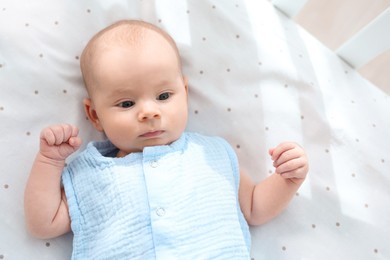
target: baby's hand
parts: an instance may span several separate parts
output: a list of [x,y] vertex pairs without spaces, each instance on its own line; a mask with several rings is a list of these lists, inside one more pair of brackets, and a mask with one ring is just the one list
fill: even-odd
[[294,182],[302,182],[305,178],[308,172],[308,161],[305,153],[302,147],[295,143],[291,142],[285,142],[272,149],[269,150],[269,154],[270,154],[274,162],[273,164],[276,169],[276,173],[280,174],[284,178],[289,179]]
[[56,125],[48,127],[42,130],[40,136],[40,153],[44,156],[50,159],[58,161],[63,161],[71,154],[77,150],[80,146],[82,141],[78,136],[79,131],[77,127],[71,125],[65,124],[60,125]]

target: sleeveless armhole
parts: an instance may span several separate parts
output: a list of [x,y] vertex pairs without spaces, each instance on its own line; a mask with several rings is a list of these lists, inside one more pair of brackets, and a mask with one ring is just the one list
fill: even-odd
[[239,220],[240,224],[248,251],[249,252],[250,252],[251,244],[251,235],[249,229],[249,227],[241,210],[238,195],[239,194],[240,176],[238,157],[231,146],[226,140],[222,138],[217,138],[221,141],[220,142],[224,147],[230,159],[231,166],[232,168],[234,180],[236,188],[237,207],[237,211],[239,216]]
[[236,189],[237,195],[238,193],[240,180],[239,165],[237,156],[230,144],[224,139],[222,138],[218,138],[219,141],[225,149],[229,157],[234,177],[234,181]]

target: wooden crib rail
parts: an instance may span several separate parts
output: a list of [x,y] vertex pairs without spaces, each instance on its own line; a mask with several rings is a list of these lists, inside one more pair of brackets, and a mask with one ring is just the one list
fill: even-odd
[[390,94],[390,75],[384,68],[390,68],[390,1],[386,0],[305,0],[269,0],[273,5],[295,21],[320,40],[328,47],[334,51],[344,60],[369,80]]

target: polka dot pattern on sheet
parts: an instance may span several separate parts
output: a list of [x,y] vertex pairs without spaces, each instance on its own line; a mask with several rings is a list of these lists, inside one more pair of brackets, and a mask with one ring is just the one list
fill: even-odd
[[189,130],[223,137],[230,142],[240,161],[240,165],[257,181],[275,173],[267,150],[286,140],[293,140],[305,146],[310,162],[310,174],[284,213],[260,228],[251,227],[252,241],[251,259],[390,259],[390,250],[387,245],[390,238],[388,231],[390,210],[388,189],[390,120],[387,113],[390,109],[389,96],[361,78],[359,74],[273,7],[268,1],[232,1],[221,4],[217,1],[134,1],[54,2],[46,0],[38,3],[6,0],[1,3],[0,32],[2,36],[2,51],[0,55],[0,119],[4,127],[0,128],[2,163],[0,178],[0,207],[7,209],[0,225],[0,259],[33,259],[42,257],[42,249],[47,259],[70,259],[72,243],[71,235],[41,242],[27,236],[23,219],[22,196],[32,161],[38,148],[40,130],[47,125],[60,122],[69,122],[79,125],[84,143],[102,137],[91,126],[83,111],[81,100],[86,96],[79,70],[80,55],[84,46],[93,33],[116,20],[127,18],[138,18],[155,23],[168,31],[176,40],[183,57],[184,71],[189,79]]

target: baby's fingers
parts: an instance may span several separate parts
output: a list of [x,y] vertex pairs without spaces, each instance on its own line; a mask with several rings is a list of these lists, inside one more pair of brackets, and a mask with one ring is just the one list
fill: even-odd
[[290,142],[287,142],[279,144],[277,147],[269,150],[269,152],[272,158],[272,160],[276,161],[282,154],[290,150],[292,150],[297,147],[297,144]]
[[76,137],[78,134],[78,129],[74,126],[68,124],[65,124],[61,125],[57,125],[46,128],[41,132],[41,139],[45,141],[48,145],[52,146],[53,145],[59,145],[63,143],[68,143],[71,137]]
[[300,158],[293,159],[283,163],[276,167],[276,173],[281,174],[283,174],[289,172],[293,172],[297,170],[305,167],[306,163],[306,162],[305,158],[299,157]]
[[56,138],[54,134],[52,129],[50,128],[46,128],[42,130],[40,136],[41,141],[45,141],[47,144],[51,146],[55,144],[56,140]]
[[70,146],[72,146],[74,150],[76,150],[81,146],[82,142],[81,138],[77,137],[71,137],[68,142]]

